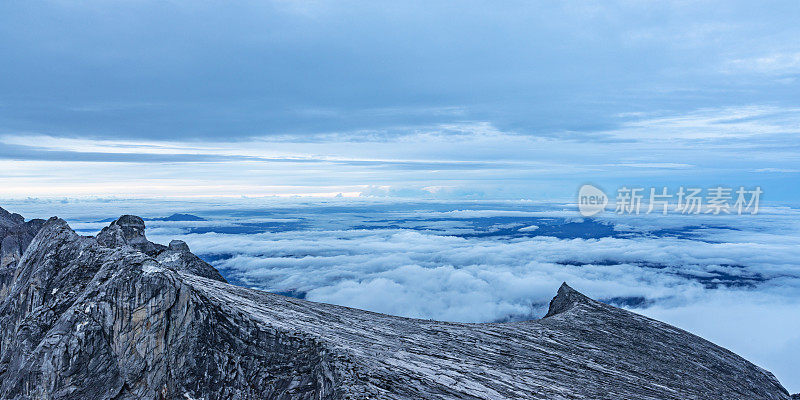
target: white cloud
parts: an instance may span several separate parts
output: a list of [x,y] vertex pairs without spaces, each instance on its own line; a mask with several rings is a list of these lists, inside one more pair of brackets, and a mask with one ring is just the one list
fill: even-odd
[[[213,263],[219,268],[249,285],[270,290],[304,292],[309,299],[410,317],[473,322],[539,317],[562,280],[595,298],[646,298],[636,311],[678,326],[718,343],[775,372],[786,386],[798,388],[800,379],[792,365],[800,355],[797,349],[800,320],[800,236],[797,215],[776,213],[750,218],[716,220],[716,226],[739,222],[735,229],[700,229],[696,240],[649,236],[591,239],[559,239],[544,237],[502,239],[441,236],[445,232],[463,233],[472,231],[460,218],[548,218],[537,213],[464,209],[451,212],[421,212],[417,214],[431,231],[388,229],[356,230],[308,230],[247,235],[193,234],[180,236],[196,251],[204,253],[232,253],[236,256]],[[702,216],[698,219],[662,218],[664,229],[704,223]],[[752,286],[725,285],[725,279],[750,279]],[[642,233],[659,228],[658,218],[642,223]],[[717,289],[705,288],[699,279],[721,283]],[[382,216],[407,218],[415,212]],[[358,221],[345,219],[339,222],[346,225]]]
[[754,73],[775,75],[794,74],[800,73],[800,52],[780,52],[767,55],[735,59],[728,61],[724,68],[724,72],[731,73],[749,72]]
[[756,169],[755,172],[762,173],[796,173],[800,172],[800,169],[778,168],[759,168],[761,169]]
[[[196,200],[189,202],[126,200],[85,202],[20,202],[6,208],[31,216],[61,214],[86,235],[97,231],[106,224],[91,221],[127,212],[158,218],[177,212],[191,212],[211,219],[198,222],[147,221],[149,238],[159,243],[182,238],[197,255],[214,258],[213,264],[233,281],[271,291],[305,293],[308,299],[412,317],[475,322],[540,317],[563,280],[590,296],[601,299],[628,298],[633,304],[644,298],[637,311],[694,332],[745,356],[777,374],[788,386],[800,387],[800,379],[791,367],[798,356],[796,327],[800,322],[800,263],[800,210],[783,207],[765,207],[757,216],[602,215],[601,222],[615,225],[615,236],[592,239],[559,239],[552,237],[529,237],[555,222],[581,222],[573,208],[527,201],[450,203],[429,201],[399,203],[385,199],[290,200],[286,199],[221,199],[213,202]],[[244,225],[265,227],[266,232],[245,234],[189,233],[191,229],[215,228],[221,230]],[[506,237],[458,236],[515,229],[522,234]],[[688,239],[656,234],[663,230],[684,233]],[[718,283],[717,289],[702,285]]]
[[[21,134],[0,136],[0,143],[8,154],[0,156],[20,159],[1,161],[3,196],[12,198],[70,196],[172,197],[245,196],[382,196],[416,198],[562,199],[572,197],[576,186],[589,181],[600,180],[621,185],[642,179],[698,181],[708,185],[748,178],[751,172],[786,172],[800,170],[792,140],[797,134],[800,113],[796,108],[761,105],[752,105],[623,116],[618,127],[585,133],[569,132],[541,136],[523,135],[483,122],[418,126],[402,135],[385,135],[375,140],[334,132],[331,137],[262,137],[230,142],[209,140],[184,144],[166,140],[100,140]],[[776,193],[786,190],[785,182],[767,182]]]
[[728,348],[757,365],[769,369],[793,393],[800,389],[800,372],[796,367],[800,352],[800,299],[750,291],[714,291],[706,294],[696,302],[677,306],[655,304],[647,309],[638,311],[652,318],[662,320],[689,331],[717,344]]
[[[790,137],[797,134],[797,127],[800,122],[800,109],[758,105],[700,109],[683,113],[639,118],[626,123],[620,128],[605,133],[616,138],[644,141],[664,142],[674,140],[704,140],[704,150],[716,143],[708,140],[717,140],[716,145],[723,145],[725,140],[738,139],[750,139],[749,145],[758,145],[756,138],[760,136]],[[746,145],[748,142],[740,142],[739,145]]]

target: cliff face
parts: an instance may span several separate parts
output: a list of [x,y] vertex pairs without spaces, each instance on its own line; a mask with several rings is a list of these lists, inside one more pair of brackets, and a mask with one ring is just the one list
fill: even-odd
[[26,222],[22,216],[18,214],[12,214],[1,208],[0,209],[0,267],[10,266],[18,261],[22,254],[45,221],[40,219],[34,219]]
[[16,399],[446,399],[790,399],[788,394],[772,375],[732,353],[685,331],[590,299],[563,284],[553,300],[546,319],[514,323],[466,324],[409,319],[296,299],[229,285],[178,241],[164,247],[146,241],[135,217],[123,216],[95,238],[78,236],[63,220],[52,218],[43,226],[20,259],[7,295],[0,299],[0,399]]
[[28,246],[45,221],[40,219],[31,220],[26,222],[22,216],[18,214],[12,214],[1,208],[0,209],[0,299],[5,298],[13,278],[17,263]]

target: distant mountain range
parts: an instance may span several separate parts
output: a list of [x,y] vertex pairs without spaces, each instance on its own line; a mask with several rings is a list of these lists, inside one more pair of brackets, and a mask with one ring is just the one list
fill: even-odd
[[[782,399],[793,399],[773,375],[725,349],[673,326],[595,301],[564,284],[558,290],[544,319],[520,322],[472,324],[403,318],[287,297],[228,284],[214,268],[194,255],[184,242],[175,240],[165,246],[146,240],[144,219],[128,214],[114,220],[95,237],[79,236],[60,218],[27,221],[0,208],[0,389],[0,399],[509,399]],[[176,214],[159,220],[190,220],[188,214]]]

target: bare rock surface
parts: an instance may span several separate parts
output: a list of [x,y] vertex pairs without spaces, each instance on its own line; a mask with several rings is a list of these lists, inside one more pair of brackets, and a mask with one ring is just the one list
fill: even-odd
[[591,299],[563,284],[544,318],[536,321],[476,324],[451,323],[403,318],[332,305],[311,302],[230,285],[189,261],[193,256],[184,242],[152,247],[144,242],[144,225],[126,216],[114,222],[96,238],[79,236],[62,220],[53,217],[42,227],[21,258],[8,294],[0,300],[0,399],[504,399],[791,399],[788,393],[771,374],[731,352],[677,328]]
[[15,213],[11,213],[0,207],[0,268],[10,266],[14,266],[45,221],[40,219],[34,219],[26,222],[24,218],[20,215]]
[[0,207],[0,299],[3,299],[6,295],[16,271],[16,266],[22,255],[39,230],[43,225],[45,221],[40,219],[34,219],[26,222],[24,218],[18,214],[9,212]]
[[174,240],[167,246],[151,242],[145,236],[145,223],[143,219],[137,216],[129,215],[123,215],[101,231],[96,238],[97,242],[104,246],[113,248],[123,246],[129,246],[146,254],[156,259],[165,266],[177,270],[187,271],[197,275],[225,282],[225,280],[217,270],[190,252],[187,244],[179,240]]

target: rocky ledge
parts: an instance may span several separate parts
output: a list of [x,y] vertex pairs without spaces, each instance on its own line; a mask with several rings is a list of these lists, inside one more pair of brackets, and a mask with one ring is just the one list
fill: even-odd
[[564,284],[554,298],[545,319],[510,323],[463,324],[411,319],[285,297],[227,284],[217,271],[189,252],[184,242],[161,246],[146,240],[142,218],[124,215],[95,237],[78,236],[63,220],[53,218],[45,222],[19,259],[0,305],[0,399],[529,399],[791,399],[788,393],[770,373],[706,340],[666,324],[592,300]]

